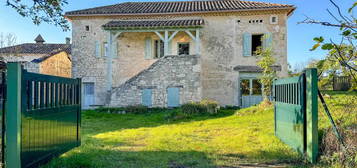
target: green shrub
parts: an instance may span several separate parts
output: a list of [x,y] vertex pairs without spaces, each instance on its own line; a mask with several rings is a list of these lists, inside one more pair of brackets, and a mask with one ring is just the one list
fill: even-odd
[[219,109],[219,105],[218,102],[212,100],[204,99],[206,100],[202,100],[200,103],[202,107],[203,106],[205,108],[205,112],[211,114],[217,114]]
[[147,113],[149,112],[149,108],[145,106],[141,105],[131,105],[133,106],[128,106],[124,108],[124,110],[126,113],[141,114]]
[[[123,114],[129,113],[134,114],[142,114],[150,112],[148,107],[141,105],[134,105],[130,106],[117,108],[109,107],[102,107],[95,110],[98,112],[112,113]],[[158,109],[154,109],[151,111],[158,111]]]
[[218,102],[210,100],[203,100],[199,102],[192,102],[184,104],[181,107],[183,113],[188,116],[194,115],[205,114],[217,114],[219,109],[219,107]]
[[182,112],[187,115],[189,116],[198,114],[203,113],[204,109],[204,107],[200,104],[194,102],[190,102],[190,103],[183,104],[181,107]]

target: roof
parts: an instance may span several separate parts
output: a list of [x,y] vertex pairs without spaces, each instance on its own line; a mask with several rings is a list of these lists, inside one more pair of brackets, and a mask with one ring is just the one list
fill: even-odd
[[100,15],[126,15],[151,14],[155,14],[194,13],[219,12],[241,11],[254,10],[281,9],[289,9],[292,11],[296,8],[292,5],[278,4],[274,3],[256,2],[251,1],[229,0],[195,0],[193,1],[183,1],[145,2],[129,2],[121,3],[113,5],[105,6],[74,11],[66,12],[65,16],[77,16]]
[[[234,68],[235,71],[244,72],[262,72],[263,70],[263,69],[257,66],[249,66],[239,65],[235,67]],[[272,69],[276,71],[281,71],[281,66],[279,65],[275,65],[277,66],[271,66]]]
[[68,44],[52,44],[34,43],[25,43],[23,44],[12,46],[1,48],[0,49],[0,53],[11,54],[11,53],[22,54],[50,54],[54,52],[55,51],[60,51],[58,50],[65,51],[70,54],[71,50],[71,46]]
[[151,28],[160,27],[160,28],[164,27],[168,28],[169,27],[200,27],[204,24],[204,20],[202,19],[188,19],[184,20],[125,20],[115,21],[111,21],[104,25],[102,27],[106,29],[114,28],[119,29],[141,28]]
[[45,41],[41,35],[40,34],[35,38],[35,42],[38,43],[44,43]]

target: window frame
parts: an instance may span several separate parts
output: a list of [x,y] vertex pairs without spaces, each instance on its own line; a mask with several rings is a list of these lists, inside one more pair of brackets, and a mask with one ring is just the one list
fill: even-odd
[[[251,40],[252,38],[251,43],[251,56],[257,56],[256,52],[258,48],[258,47],[263,47],[263,42],[264,44],[263,38],[265,34],[263,33],[253,33],[255,34],[251,34]],[[253,43],[254,42],[253,37],[253,36],[260,36],[260,42],[261,42],[260,46],[257,46],[255,49]]]
[[[177,45],[177,55],[190,55],[190,42],[178,42]],[[180,45],[184,45],[182,44],[187,44],[188,46],[188,54],[180,54]]]
[[162,58],[164,55],[164,42],[160,39],[154,39],[153,42],[154,40],[154,45],[153,43],[154,48],[153,52],[154,56],[153,58],[158,59],[158,58]]

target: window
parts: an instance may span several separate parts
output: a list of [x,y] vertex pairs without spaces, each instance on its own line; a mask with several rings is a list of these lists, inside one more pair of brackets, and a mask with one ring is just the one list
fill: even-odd
[[189,50],[190,46],[189,43],[178,43],[178,55],[189,55]]
[[273,24],[277,24],[278,22],[278,16],[274,16],[276,15],[270,17],[270,23]]
[[90,29],[88,25],[86,25],[85,28],[86,31],[89,31]]
[[262,86],[259,80],[257,79],[253,79],[252,82],[252,91],[253,93],[251,94],[256,95],[262,95]]
[[155,40],[154,45],[154,56],[155,58],[159,58],[164,56],[164,42],[161,40]]
[[108,44],[109,43],[105,42],[103,44],[103,56],[106,57],[108,56],[109,48]]
[[252,55],[256,55],[256,53],[258,50],[258,49],[262,47],[262,42],[263,34],[260,34],[256,35],[252,35],[252,49],[251,53]]
[[244,95],[250,95],[250,83],[249,79],[245,79],[241,80],[241,87],[240,85],[241,89],[241,94]]

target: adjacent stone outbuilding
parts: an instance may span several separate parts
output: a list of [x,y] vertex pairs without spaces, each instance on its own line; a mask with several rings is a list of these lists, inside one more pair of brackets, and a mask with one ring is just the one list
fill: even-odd
[[45,74],[50,75],[66,77],[72,77],[71,46],[68,38],[65,44],[50,44],[45,42],[41,35],[38,35],[35,40],[36,43],[26,43],[18,45],[0,48],[0,56],[4,62],[22,62],[26,70],[32,72]]

